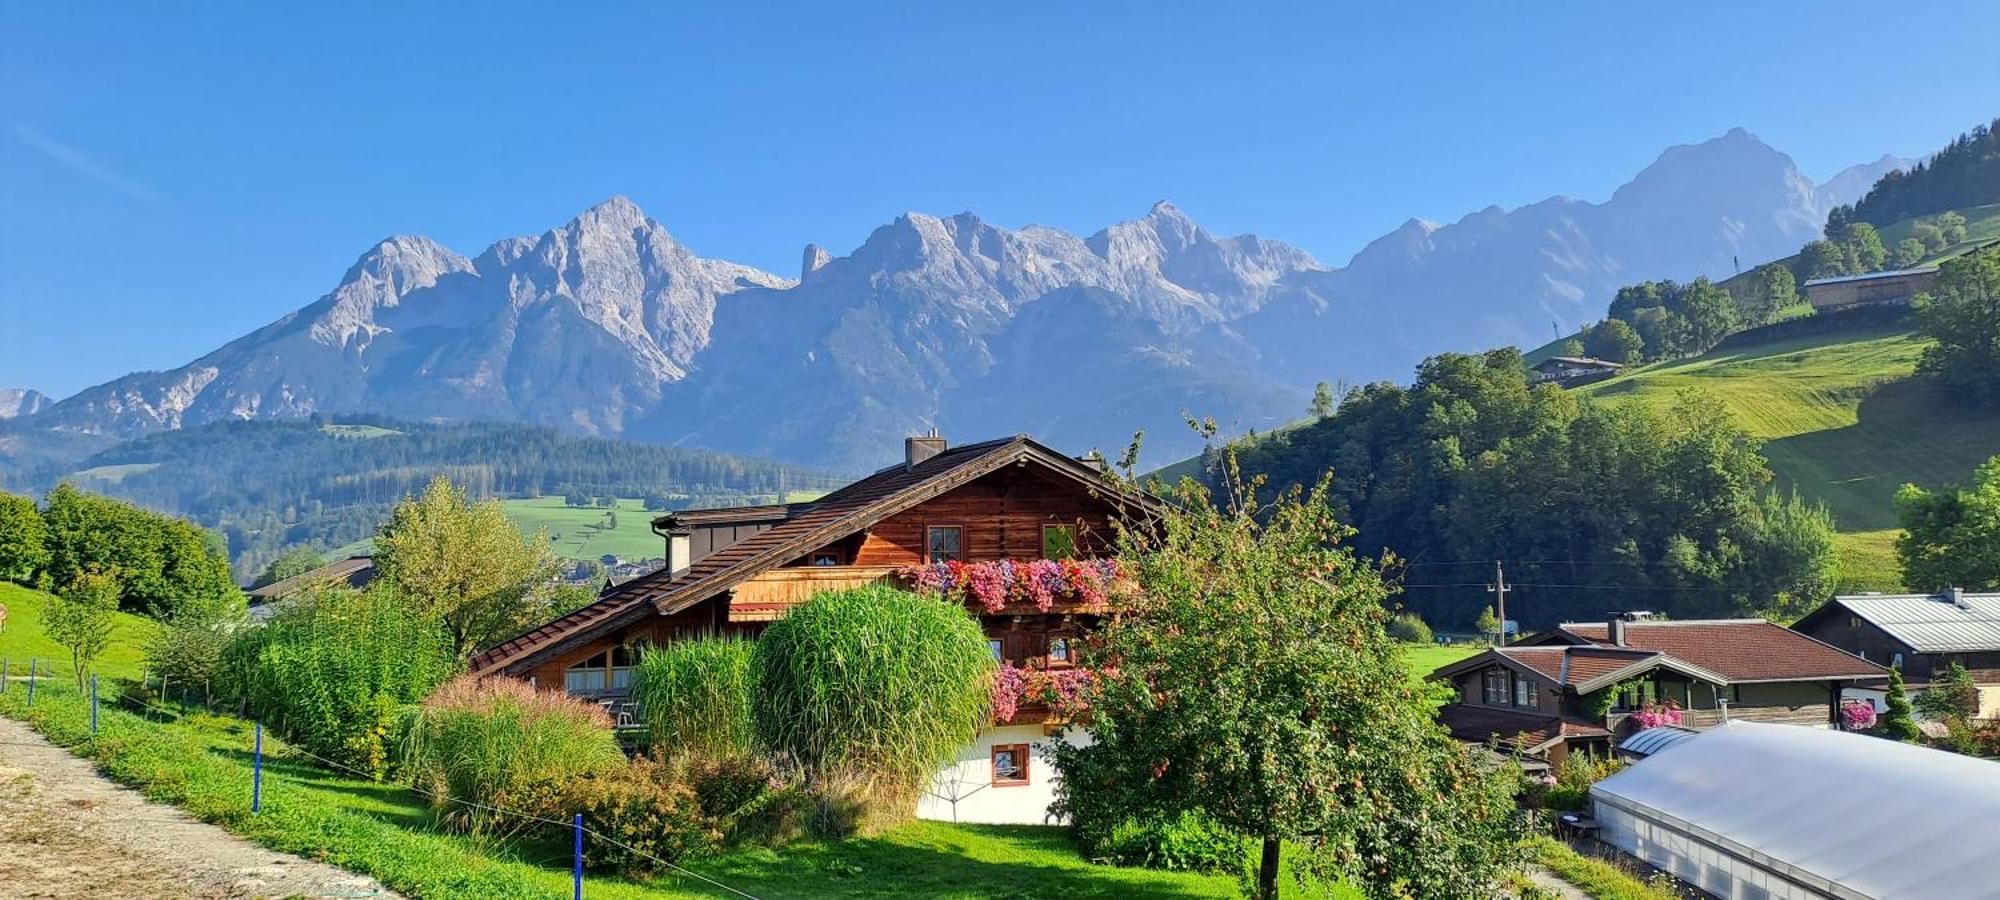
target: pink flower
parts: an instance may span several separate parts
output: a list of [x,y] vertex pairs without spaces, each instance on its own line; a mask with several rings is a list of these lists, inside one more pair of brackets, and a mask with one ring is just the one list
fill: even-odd
[[1850,701],[1842,705],[1840,712],[1843,726],[1846,730],[1855,731],[1866,730],[1875,726],[1878,720],[1877,714],[1872,705],[1867,703]]
[[1007,723],[1013,721],[1028,686],[1026,673],[1009,662],[1003,662],[993,679],[990,689],[990,699],[994,721],[998,723]]
[[1027,574],[1024,580],[1026,597],[1040,610],[1045,612],[1051,609],[1057,595],[1065,590],[1062,567],[1056,560],[1038,559],[1027,564]]

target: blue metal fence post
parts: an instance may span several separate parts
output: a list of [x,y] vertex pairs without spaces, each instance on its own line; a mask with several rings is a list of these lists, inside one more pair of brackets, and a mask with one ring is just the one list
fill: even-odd
[[36,689],[36,675],[38,667],[38,658],[31,658],[28,686],[27,699],[27,707],[33,708]]
[[584,839],[583,824],[583,817],[580,812],[574,815],[574,865],[573,870],[574,900],[582,900],[583,894],[583,843]]
[[94,736],[98,731],[98,676],[93,672],[90,682],[91,722],[91,731]]
[[253,781],[253,790],[251,810],[254,814],[260,810],[261,802],[261,779],[262,757],[261,722],[256,722],[254,726]]
[[0,658],[0,694],[4,694],[9,686],[10,678],[10,660],[2,658]]

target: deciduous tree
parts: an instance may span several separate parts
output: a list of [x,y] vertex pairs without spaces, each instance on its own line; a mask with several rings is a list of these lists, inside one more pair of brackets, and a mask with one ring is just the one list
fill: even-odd
[[525,540],[496,499],[475,503],[447,479],[439,477],[418,497],[406,498],[377,536],[375,563],[384,577],[396,584],[418,613],[439,620],[451,636],[454,655],[462,662],[478,649],[528,627],[546,606],[545,597],[558,566],[544,532]]
[[0,492],[0,580],[28,583],[47,565],[46,529],[33,501],[25,497]]
[[1920,332],[1935,341],[1920,357],[1918,369],[1951,390],[1954,395],[1981,405],[2000,403],[2000,252],[1987,251],[1947,261],[1940,269],[1935,293],[1919,295],[1914,303]]
[[1509,787],[1442,731],[1383,628],[1386,587],[1379,571],[1341,545],[1352,531],[1335,520],[1324,481],[1309,492],[1296,489],[1265,507],[1240,483],[1220,505],[1190,481],[1158,525],[1123,530],[1117,547],[1138,588],[1096,636],[1086,660],[1104,674],[1092,701],[1092,745],[1080,748],[1058,743],[1059,805],[1081,829],[1100,829],[1126,817],[1169,819],[1195,811],[1264,845],[1255,885],[1258,896],[1276,896],[1280,846],[1296,842],[1295,871],[1345,879],[1376,896],[1464,896],[1482,893],[1512,858],[1514,816]]
[[48,637],[69,651],[79,691],[83,688],[95,659],[107,646],[113,629],[121,591],[118,579],[114,574],[97,569],[78,573],[59,589],[43,609],[43,627]]
[[1906,483],[1897,494],[1896,503],[1903,532],[1895,542],[1905,584],[1915,589],[1934,591],[1954,587],[1983,590],[2000,588],[2000,455],[1979,466],[1969,486],[1931,490]]

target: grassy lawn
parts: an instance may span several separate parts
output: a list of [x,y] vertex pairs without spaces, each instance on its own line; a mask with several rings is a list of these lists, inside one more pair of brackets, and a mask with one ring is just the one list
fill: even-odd
[[1404,655],[1413,676],[1420,679],[1440,667],[1474,655],[1487,648],[1479,645],[1461,643],[1449,645],[1404,645]]
[[1739,425],[1767,442],[1764,449],[1781,489],[1796,487],[1803,495],[1829,504],[1841,531],[1843,589],[1896,589],[1899,578],[1892,548],[1897,523],[1892,496],[1907,481],[1931,486],[1964,481],[1975,466],[2000,450],[2000,414],[1965,410],[1911,375],[1925,342],[1909,331],[1879,330],[1802,338],[1720,351],[1689,360],[1648,366],[1633,373],[1579,389],[1582,394],[1616,402],[1640,402],[1664,407],[1683,389],[1696,388],[1723,401]]
[[[42,625],[42,610],[52,598],[44,593],[9,583],[0,583],[0,602],[8,611],[5,631],[0,633],[0,658],[7,659],[12,673],[24,673],[30,658],[40,658],[41,671],[53,671],[66,678],[74,675],[68,652],[45,635]],[[126,613],[118,613],[110,643],[96,662],[97,671],[105,678],[139,678],[143,665],[143,648],[155,625],[150,619]]]
[[1543,836],[1531,838],[1526,842],[1533,860],[1597,900],[1677,900],[1678,894],[1665,886],[1653,885],[1634,877],[1619,867],[1607,861],[1581,855],[1566,845],[1552,838]]
[[[52,740],[95,762],[110,776],[265,846],[371,875],[398,890],[416,896],[485,897],[550,897],[568,894],[568,847],[473,839],[440,829],[423,799],[401,786],[340,777],[305,763],[268,735],[262,812],[249,814],[251,736],[247,722],[195,712],[166,722],[107,706],[102,712],[102,732],[89,735],[87,704],[71,689],[52,682],[29,711],[20,687],[0,695],[0,714],[29,722]],[[683,862],[687,867],[760,897],[1224,897],[1236,894],[1233,877],[1092,865],[1079,857],[1061,828],[972,826],[916,822],[879,837],[832,844],[810,843]],[[664,877],[649,883],[591,875],[585,889],[592,898],[718,897],[718,892],[682,878]]]
[[550,533],[555,553],[569,559],[596,559],[608,554],[631,560],[656,557],[664,555],[664,541],[650,531],[650,522],[658,513],[645,510],[639,499],[619,499],[614,522],[609,509],[566,507],[562,497],[540,497],[531,499],[510,499],[501,501],[509,518],[527,534],[543,528]]

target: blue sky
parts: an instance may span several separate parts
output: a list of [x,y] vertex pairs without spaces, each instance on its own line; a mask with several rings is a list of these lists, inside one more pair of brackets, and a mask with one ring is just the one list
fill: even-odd
[[34,386],[59,396],[134,369],[173,367],[323,294],[370,244],[391,233],[426,233],[471,256],[496,238],[545,230],[613,193],[630,196],[698,252],[792,274],[808,240],[844,253],[901,211],[973,212],[1006,227],[1038,222],[1087,233],[1167,197],[1211,230],[1283,238],[1334,264],[1412,215],[1447,221],[1489,204],[1515,206],[1557,193],[1599,201],[1668,145],[1708,139],[1740,124],[1792,156],[1815,179],[1885,152],[1917,156],[2000,112],[2000,5],[1986,1],[1907,8],[1831,3],[1540,3],[1252,4],[1102,3],[722,4],[387,4],[130,4],[126,7],[15,3],[0,8],[0,386]]

